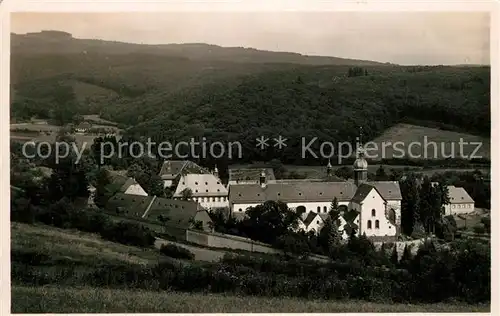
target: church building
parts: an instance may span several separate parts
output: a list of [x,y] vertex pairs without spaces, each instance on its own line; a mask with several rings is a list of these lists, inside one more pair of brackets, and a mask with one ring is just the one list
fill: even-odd
[[[375,181],[371,182],[367,181],[368,169],[368,164],[364,157],[364,151],[360,148],[353,166],[354,172],[354,181],[335,182],[327,181],[293,181],[267,182],[264,171],[261,175],[259,183],[237,184],[229,186],[229,196],[230,208],[233,214],[244,213],[247,208],[256,206],[270,200],[286,202],[288,207],[304,213],[313,212],[324,216],[328,213],[333,199],[337,198],[341,218],[336,219],[341,235],[345,238],[354,230],[357,235],[364,234],[372,239],[389,240],[397,238],[400,232],[401,214],[401,202],[402,198],[399,183],[395,181]],[[332,167],[330,162],[327,167],[327,173],[331,175]],[[235,216],[241,218],[241,215]]]

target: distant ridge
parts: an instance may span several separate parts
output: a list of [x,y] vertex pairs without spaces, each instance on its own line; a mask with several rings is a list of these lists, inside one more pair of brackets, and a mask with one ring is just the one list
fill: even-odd
[[383,65],[393,65],[388,63],[326,56],[313,56],[290,52],[278,52],[242,47],[224,47],[212,44],[198,43],[172,44],[141,44],[93,39],[76,39],[70,33],[52,30],[46,30],[36,33],[19,34],[11,33],[11,53],[32,56],[47,54],[79,54],[83,52],[87,53],[108,54],[143,54],[185,57],[191,60],[202,61],[222,61],[242,63],[287,63],[307,65],[350,65],[354,66]]

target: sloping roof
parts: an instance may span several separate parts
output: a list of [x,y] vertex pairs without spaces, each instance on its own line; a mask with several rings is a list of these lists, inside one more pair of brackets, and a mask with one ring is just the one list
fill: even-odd
[[375,181],[371,182],[366,183],[376,188],[380,195],[386,200],[401,200],[402,198],[399,182],[395,181]]
[[110,174],[111,181],[113,185],[119,187],[117,193],[124,193],[129,187],[133,185],[138,184],[133,178],[128,177],[118,174]]
[[118,193],[111,198],[106,205],[106,209],[110,212],[116,212],[117,208],[124,213],[124,215],[136,217],[142,217],[148,208],[149,208],[145,218],[159,223],[159,216],[161,215],[169,219],[166,224],[168,226],[178,227],[187,229],[191,225],[190,221],[196,216],[199,210],[198,203],[191,201],[185,201],[162,198],[157,198],[150,196],[137,196],[120,193]]
[[[278,180],[268,181],[264,189],[258,183],[234,184],[230,185],[229,190],[229,198],[232,203],[262,203],[268,200],[280,200],[284,202],[323,202],[332,201],[335,196],[340,201],[349,201],[354,198],[358,200],[365,194],[369,194],[369,188],[375,188],[385,200],[401,200],[402,198],[399,183],[394,181],[369,182],[361,185],[357,188],[354,182],[344,181],[341,182],[337,181],[329,182],[322,180],[300,179],[302,180]],[[360,194],[355,197],[356,193]]]
[[319,216],[323,219],[321,220],[326,221],[328,219],[329,215],[328,213],[320,213]]
[[340,201],[349,201],[354,194],[356,189],[354,184],[343,182],[297,182],[293,183],[269,183],[263,188],[258,184],[251,184],[231,185],[229,188],[229,198],[232,203],[262,203],[269,200],[279,200],[285,202],[304,202],[308,201],[321,202],[331,202],[335,196]]
[[178,175],[183,174],[205,174],[209,172],[195,163],[188,160],[166,160],[163,164],[160,170],[159,175],[162,179],[167,180],[171,180],[175,179]]
[[190,221],[195,218],[199,210],[198,203],[191,201],[185,201],[162,198],[156,198],[153,202],[145,218],[154,221],[159,221],[159,217],[160,215],[168,219],[166,223],[167,226],[171,226],[178,227],[186,229],[190,227],[191,223]]
[[450,201],[451,204],[458,203],[474,203],[474,201],[464,188],[460,187],[450,186],[448,186],[448,189]]
[[368,195],[372,190],[376,190],[375,189],[373,186],[366,184],[361,184],[357,189],[355,194],[352,198],[352,201],[357,203],[361,203]]
[[210,196],[227,196],[228,192],[225,186],[224,186],[219,178],[212,174],[188,174],[182,176],[174,194],[174,197],[182,197],[182,191],[187,188],[191,190],[193,197]]
[[181,160],[168,160],[163,162],[163,164],[160,170],[159,175],[162,179],[168,180],[169,179],[173,179],[180,174],[180,173],[183,168],[188,162],[189,161]]
[[105,208],[109,211],[114,213],[115,212],[120,211],[124,212],[124,215],[140,217],[143,215],[150,203],[154,197],[150,196],[146,196],[132,195],[122,193],[118,193],[111,197],[108,201]]
[[357,217],[359,214],[359,212],[355,210],[351,210],[349,211],[344,213],[342,216],[347,223],[353,223],[353,222]]
[[318,215],[317,213],[310,211],[312,212],[309,212],[307,216],[303,222],[306,226],[309,226]]

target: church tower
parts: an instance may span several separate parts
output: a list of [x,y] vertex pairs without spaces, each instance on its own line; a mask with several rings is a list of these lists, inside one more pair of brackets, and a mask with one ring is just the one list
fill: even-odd
[[368,165],[367,161],[364,158],[364,152],[362,144],[362,129],[360,126],[359,146],[358,144],[357,153],[357,158],[355,161],[353,165],[354,175],[354,179],[356,186],[358,186],[367,181]]
[[332,174],[332,166],[329,158],[328,164],[326,168],[327,173],[327,177],[330,177]]

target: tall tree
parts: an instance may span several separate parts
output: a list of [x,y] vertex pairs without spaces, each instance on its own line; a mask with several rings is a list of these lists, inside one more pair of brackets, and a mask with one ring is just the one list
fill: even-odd
[[400,182],[401,191],[402,195],[401,212],[401,224],[402,232],[407,235],[410,236],[412,233],[416,223],[419,219],[419,213],[420,201],[419,190],[416,175],[414,174],[409,174],[405,180]]
[[323,227],[322,228],[318,237],[318,242],[323,249],[326,253],[330,253],[339,245],[341,241],[341,237],[338,231],[338,228],[336,224],[334,219],[330,216],[328,216]]
[[95,186],[96,192],[95,190],[94,202],[99,208],[103,208],[111,197],[113,193],[111,189],[110,191],[111,179],[108,170],[104,168],[100,168],[96,175]]
[[388,179],[388,177],[386,173],[385,169],[383,165],[380,165],[376,172],[375,177],[375,181],[387,181]]

